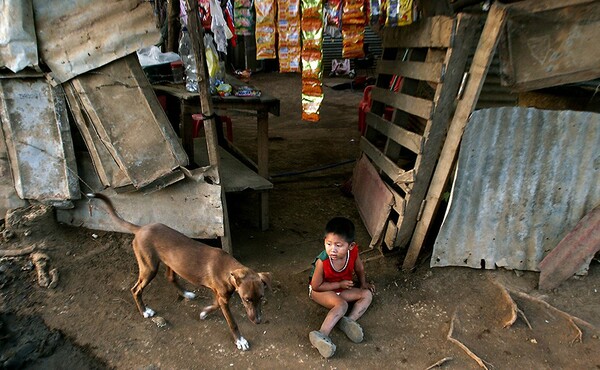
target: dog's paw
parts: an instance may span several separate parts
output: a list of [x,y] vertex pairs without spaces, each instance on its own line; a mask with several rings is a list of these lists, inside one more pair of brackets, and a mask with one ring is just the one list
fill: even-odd
[[201,320],[207,319],[206,318],[208,315],[208,313],[204,311],[202,311],[199,316]]
[[250,347],[248,342],[244,337],[240,337],[240,338],[236,340],[236,344],[237,348],[243,351],[245,351],[249,349]]
[[183,294],[184,298],[191,300],[196,298],[196,294],[193,294],[195,293],[189,291],[185,291]]
[[153,316],[155,315],[155,311],[148,307],[146,307],[144,312],[143,313],[144,318],[154,317]]

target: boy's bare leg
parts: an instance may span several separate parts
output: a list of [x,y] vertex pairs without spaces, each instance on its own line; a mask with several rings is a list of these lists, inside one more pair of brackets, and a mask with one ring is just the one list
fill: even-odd
[[348,302],[356,302],[348,318],[356,321],[363,315],[369,306],[372,300],[372,294],[369,290],[357,288],[353,288],[342,291],[339,296],[334,291],[320,292],[312,291],[312,299],[322,306],[330,310],[321,326],[320,332],[328,336],[338,322],[346,313],[348,309]]
[[348,309],[348,302],[343,298],[332,291],[320,292],[313,291],[311,297],[313,301],[330,310],[324,320],[319,331],[328,337],[337,323],[344,315]]
[[[372,291],[365,289],[352,288],[341,292],[342,298],[347,301],[356,301],[350,313],[347,317],[355,321],[356,321],[365,313],[367,309],[370,305],[372,301]],[[356,298],[358,295],[358,299]]]

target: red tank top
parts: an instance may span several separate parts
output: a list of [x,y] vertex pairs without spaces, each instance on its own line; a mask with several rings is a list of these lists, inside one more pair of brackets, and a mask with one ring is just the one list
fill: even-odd
[[[324,282],[339,282],[345,280],[353,280],[353,278],[355,263],[359,253],[357,245],[354,248],[348,251],[348,255],[345,266],[341,270],[337,271],[334,268],[326,252],[325,251],[321,252],[317,258],[321,260],[323,264],[324,278]],[[337,289],[336,292],[342,291],[344,289]],[[312,272],[311,275],[312,278]]]

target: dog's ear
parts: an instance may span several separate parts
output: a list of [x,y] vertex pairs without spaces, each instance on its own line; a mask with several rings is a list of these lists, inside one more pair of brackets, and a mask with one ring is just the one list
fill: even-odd
[[246,273],[245,269],[240,268],[235,270],[231,272],[231,281],[234,286],[237,289],[239,287],[246,275]]
[[271,273],[267,272],[259,272],[258,274],[261,280],[265,286],[266,287],[270,290],[271,290]]

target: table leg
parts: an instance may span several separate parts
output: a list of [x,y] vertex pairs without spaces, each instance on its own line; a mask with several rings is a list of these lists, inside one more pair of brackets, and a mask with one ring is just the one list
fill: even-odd
[[[269,155],[268,151],[269,147],[268,136],[268,111],[257,111],[257,156],[258,174],[264,178],[269,179]],[[268,191],[260,191],[260,226],[263,231],[268,229],[269,225],[269,207],[268,200],[269,196]]]
[[182,145],[189,158],[190,164],[193,168],[194,160],[194,155],[193,132],[193,123],[192,114],[197,112],[197,108],[194,108],[194,106],[189,104],[183,99],[181,99],[180,129],[181,136],[182,140]]

